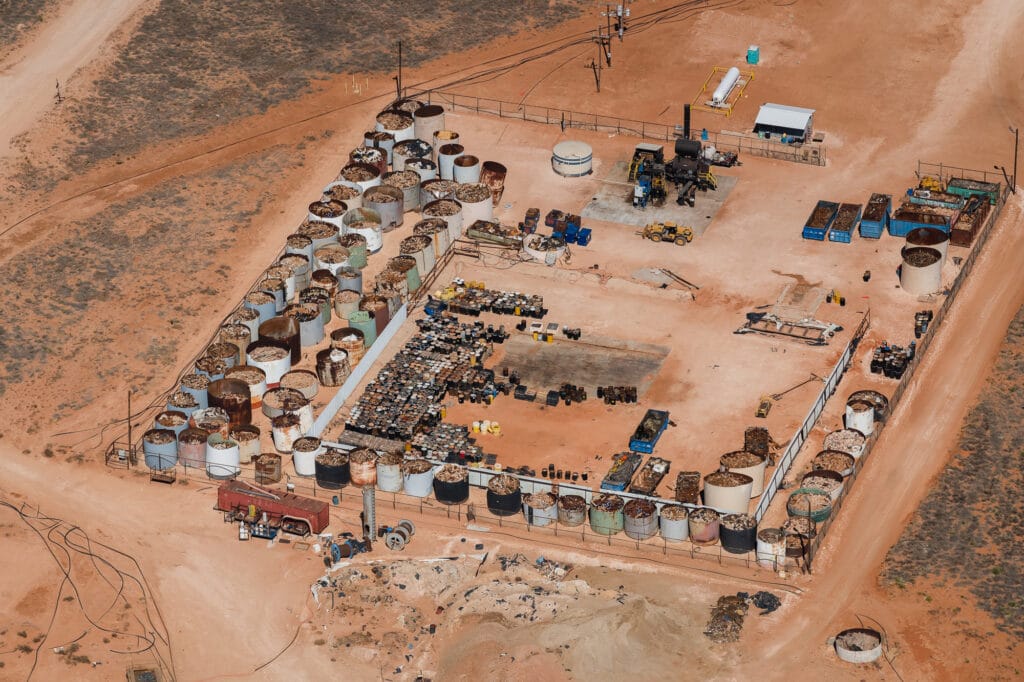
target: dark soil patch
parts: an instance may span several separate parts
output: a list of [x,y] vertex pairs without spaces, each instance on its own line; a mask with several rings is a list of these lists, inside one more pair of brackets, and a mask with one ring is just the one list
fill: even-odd
[[882,580],[900,586],[919,578],[931,578],[940,585],[953,585],[971,591],[980,607],[992,615],[999,628],[1018,640],[1024,640],[1024,504],[1020,494],[1024,486],[1024,391],[1024,307],[1009,328],[991,375],[962,429],[957,454],[945,468],[898,542],[889,552],[883,569]]
[[57,4],[55,0],[0,0],[0,58],[4,57],[16,48],[22,39],[42,22],[50,10]]

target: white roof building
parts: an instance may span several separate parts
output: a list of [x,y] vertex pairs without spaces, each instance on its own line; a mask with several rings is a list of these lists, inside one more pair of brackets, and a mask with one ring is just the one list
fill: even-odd
[[810,135],[813,125],[813,115],[816,110],[772,103],[766,103],[761,106],[757,117],[755,121],[754,132],[758,133],[762,132],[789,135],[800,138],[805,138]]

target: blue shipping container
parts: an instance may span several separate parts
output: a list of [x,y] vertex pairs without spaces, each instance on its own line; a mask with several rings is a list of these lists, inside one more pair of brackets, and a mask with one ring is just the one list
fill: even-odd
[[592,230],[589,228],[581,228],[577,236],[577,244],[580,246],[586,246],[590,243],[592,235]]
[[891,196],[887,194],[873,193],[870,198],[863,212],[860,227],[860,233],[862,237],[877,239],[881,237],[883,232],[889,227],[891,204]]
[[802,231],[802,237],[805,239],[821,241],[825,241],[825,238],[828,231],[827,228],[814,228],[805,226]]
[[852,232],[841,231],[833,229],[828,232],[828,240],[832,242],[845,243],[851,243],[852,239]]

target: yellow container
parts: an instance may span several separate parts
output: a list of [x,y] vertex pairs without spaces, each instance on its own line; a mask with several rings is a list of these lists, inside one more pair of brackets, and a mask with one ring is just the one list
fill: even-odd
[[491,434],[496,435],[500,435],[501,431],[499,422],[493,421],[495,422],[491,422]]
[[533,340],[537,341],[538,339],[539,341],[539,333],[537,332],[533,332],[532,334]]
[[521,308],[518,306],[517,305],[514,309],[514,315],[516,316],[520,316],[521,314]]
[[476,421],[472,422],[472,432],[475,433],[479,433],[480,431],[480,423],[479,421]]
[[[443,420],[446,417],[447,413],[447,408],[445,407],[441,407],[440,410],[440,416]],[[411,444],[407,444],[407,447],[411,448]]]
[[553,343],[554,338],[554,334],[548,334],[546,337],[546,342],[550,344]]

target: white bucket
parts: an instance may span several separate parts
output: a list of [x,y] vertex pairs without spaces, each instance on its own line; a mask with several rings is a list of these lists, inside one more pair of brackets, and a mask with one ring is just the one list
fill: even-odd
[[[756,544],[756,559],[760,566],[774,570],[785,566],[786,558],[786,536],[780,529],[766,528],[758,532]],[[777,539],[772,537],[775,533],[779,534]],[[767,535],[769,539],[762,539]]]

